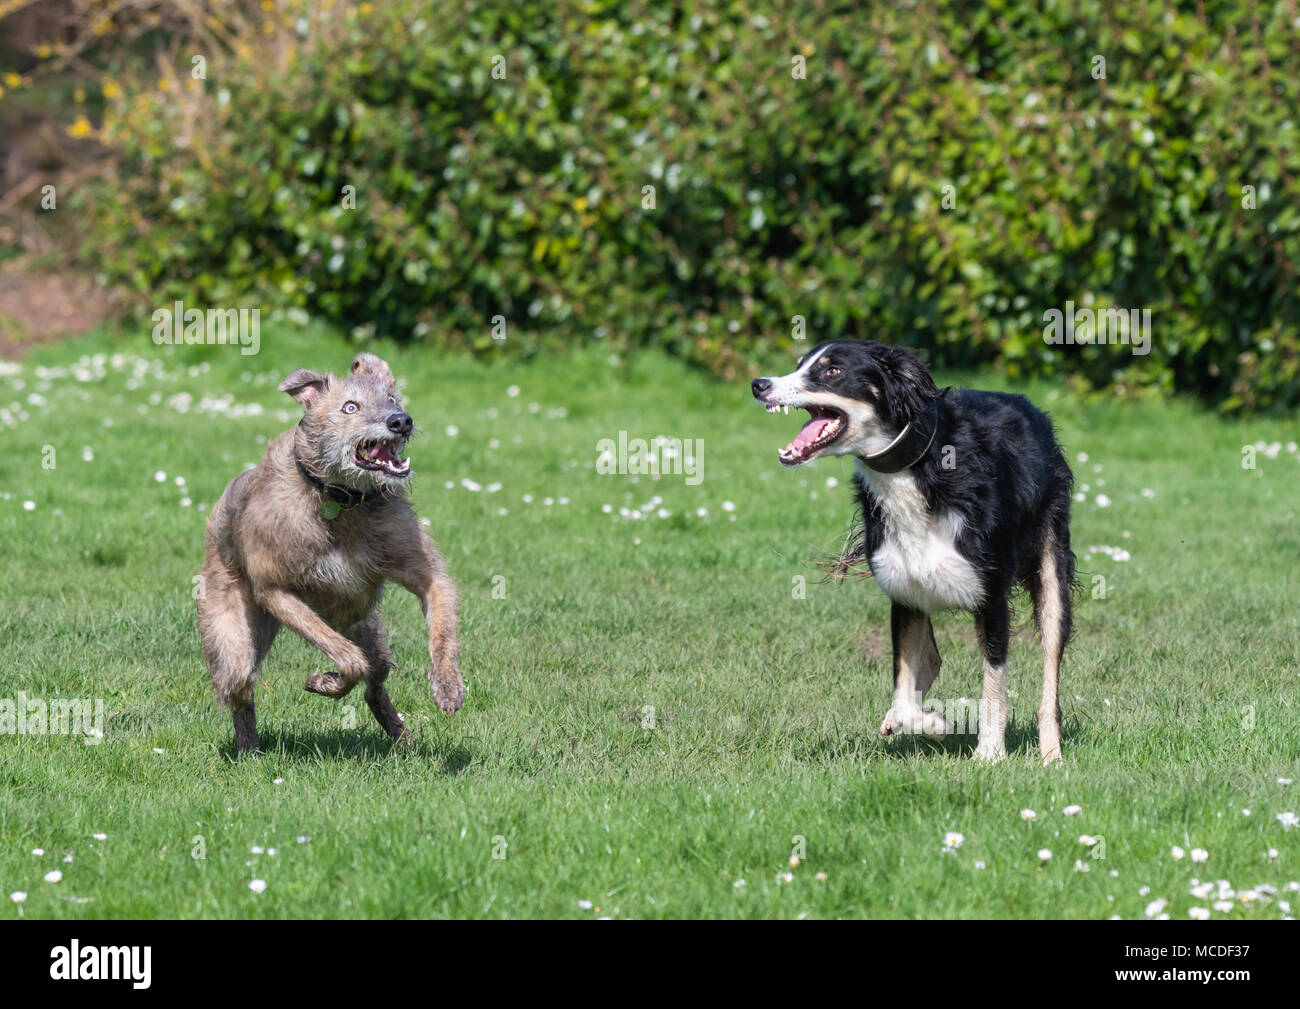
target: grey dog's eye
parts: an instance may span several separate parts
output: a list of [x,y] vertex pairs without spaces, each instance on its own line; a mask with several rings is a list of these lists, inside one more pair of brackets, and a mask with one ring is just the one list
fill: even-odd
[[355,413],[358,409],[358,404],[352,401],[347,401],[342,408],[343,412],[348,413]]

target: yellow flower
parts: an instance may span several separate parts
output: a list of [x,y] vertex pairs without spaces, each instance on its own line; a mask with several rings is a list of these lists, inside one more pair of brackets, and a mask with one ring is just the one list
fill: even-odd
[[373,9],[372,3],[364,2],[359,5],[359,10],[361,14],[366,15],[370,14]]
[[3,97],[5,90],[3,86],[0,86],[0,97]]
[[120,88],[114,81],[108,81],[103,86],[103,95],[106,100],[111,100],[117,97],[121,93]]
[[171,82],[169,79],[164,78],[159,80],[157,86],[158,90],[162,91],[166,91],[170,90]]
[[90,122],[83,116],[78,116],[76,120],[65,129],[69,137],[80,138],[87,136],[93,132],[93,128]]
[[9,72],[4,75],[3,80],[4,84],[11,88],[16,88],[22,85],[22,78],[17,73]]
[[43,43],[36,48],[36,54],[39,58],[44,59],[49,58],[52,54],[52,47],[48,44]]
[[262,0],[261,7],[266,11],[273,11],[275,6],[273,0]]

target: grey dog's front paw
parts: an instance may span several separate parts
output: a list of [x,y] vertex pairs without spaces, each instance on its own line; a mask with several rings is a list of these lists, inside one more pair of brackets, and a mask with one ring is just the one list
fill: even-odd
[[342,677],[332,673],[317,673],[308,677],[304,687],[306,691],[333,698],[341,698],[351,691],[354,685]]
[[449,714],[453,714],[460,709],[463,703],[465,694],[465,688],[459,673],[454,673],[454,678],[434,678],[432,687],[434,701],[440,709]]

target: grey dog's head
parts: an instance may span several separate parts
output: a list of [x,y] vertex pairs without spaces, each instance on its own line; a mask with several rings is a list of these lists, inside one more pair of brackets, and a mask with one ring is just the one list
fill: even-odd
[[411,471],[410,462],[404,458],[407,439],[413,433],[413,419],[404,411],[390,366],[372,353],[362,353],[353,360],[348,377],[297,369],[278,386],[306,408],[295,434],[295,448],[299,461],[319,479],[363,491],[373,488],[398,489],[407,485]]

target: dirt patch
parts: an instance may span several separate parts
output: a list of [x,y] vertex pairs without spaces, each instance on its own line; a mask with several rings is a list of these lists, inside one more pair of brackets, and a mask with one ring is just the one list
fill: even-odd
[[890,644],[889,639],[883,631],[874,630],[868,635],[855,638],[854,644],[873,661],[883,659],[889,654]]
[[19,261],[0,266],[0,359],[19,358],[34,346],[55,343],[64,338],[82,333],[100,324],[115,314],[115,302],[111,294],[86,275],[74,272],[43,269],[26,269]]

